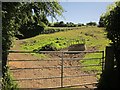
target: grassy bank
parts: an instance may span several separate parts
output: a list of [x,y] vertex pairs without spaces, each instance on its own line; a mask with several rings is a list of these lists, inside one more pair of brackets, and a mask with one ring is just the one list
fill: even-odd
[[[24,39],[21,44],[21,49],[24,50],[36,50],[40,49],[46,45],[50,45],[54,47],[58,50],[63,49],[61,48],[66,48],[72,44],[81,43],[85,43],[87,48],[93,47],[97,49],[95,50],[102,50],[104,51],[106,46],[108,45],[110,41],[106,38],[106,31],[105,33],[104,28],[92,27],[86,27],[82,28],[71,30],[60,32],[58,32],[50,34],[42,34],[32,38]],[[99,64],[99,61],[101,60],[83,60],[80,62],[84,65],[95,64]],[[90,53],[92,54],[86,54],[84,58],[101,58],[102,56],[101,52],[100,54],[94,54]],[[94,69],[95,70],[101,70],[101,67],[88,67],[87,69],[87,67],[83,69],[86,71],[90,71]],[[44,58],[47,56],[34,54],[37,56],[39,56]]]
[[81,43],[85,43],[87,47],[95,46],[96,47],[100,50],[104,50],[104,48],[109,42],[106,38],[104,28],[92,27],[88,27],[84,28],[77,29],[61,32],[59,32],[51,34],[42,34],[32,38],[30,38],[23,40],[23,43],[21,45],[23,50],[32,50],[37,49],[46,45],[52,43],[52,45],[58,49],[65,48],[69,46],[70,44],[74,43],[74,44],[78,42]]

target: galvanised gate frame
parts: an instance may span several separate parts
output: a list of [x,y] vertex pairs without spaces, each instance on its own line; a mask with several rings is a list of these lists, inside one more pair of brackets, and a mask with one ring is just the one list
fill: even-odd
[[[80,83],[76,85],[64,85],[64,79],[67,78],[81,77],[86,76],[96,76],[97,74],[101,74],[99,73],[86,74],[76,75],[64,76],[64,69],[67,68],[80,68],[85,67],[98,66],[102,66],[101,68],[101,72],[103,71],[104,67],[104,51],[40,51],[36,52],[32,51],[9,51],[9,53],[28,53],[26,54],[30,53],[28,54],[35,53],[43,54],[54,53],[59,53],[61,55],[59,60],[60,62],[60,66],[49,66],[34,68],[33,67],[29,68],[21,68],[23,67],[19,68],[14,68],[10,69],[10,71],[19,70],[30,70],[39,69],[43,68],[42,69],[49,68],[53,69],[51,68],[59,68],[61,72],[60,75],[61,76],[54,76],[41,78],[35,77],[37,78],[21,78],[13,80],[15,81],[20,81],[29,80],[27,81],[31,80],[35,80],[48,79],[60,78],[60,82],[61,82],[59,87],[50,87],[52,88],[56,88],[67,87],[82,86],[95,84],[98,82],[86,83],[82,84],[82,82],[80,85]],[[83,60],[99,60],[99,64],[84,65],[66,66],[64,64],[65,60],[66,62],[67,60],[69,61],[73,61],[80,60],[78,61]],[[81,53],[85,53],[83,54],[90,53],[100,53],[103,55],[99,58],[78,58],[80,57],[74,58],[67,58],[63,57],[66,55],[64,54],[70,54],[68,55],[72,54],[76,55],[74,54],[79,54]],[[35,61],[33,62],[37,61],[41,61],[40,62],[44,60],[44,59],[40,59],[42,60],[8,60],[8,62],[13,62],[15,61],[20,62],[24,61],[22,62],[26,62]],[[50,61],[48,60],[50,59],[46,59],[45,61]],[[51,62],[55,60],[55,59],[51,60],[50,60]],[[50,88],[48,87],[41,87],[44,88]]]

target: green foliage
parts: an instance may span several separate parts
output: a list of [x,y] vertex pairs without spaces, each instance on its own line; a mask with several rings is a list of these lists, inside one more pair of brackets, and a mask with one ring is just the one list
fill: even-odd
[[[3,60],[2,64],[3,68],[2,66],[3,74],[5,70],[4,66],[5,67],[7,63],[6,60],[7,62],[7,56],[8,52],[7,52],[10,48],[12,44],[13,38],[17,33],[19,28],[20,28],[21,25],[28,24],[28,22],[36,23],[36,25],[40,26],[42,23],[42,26],[45,27],[45,25],[43,25],[43,24],[47,24],[48,23],[46,19],[47,16],[50,16],[56,18],[57,15],[62,15],[62,11],[63,13],[64,11],[61,5],[57,2],[26,2],[22,3],[18,2],[3,2],[2,5],[2,48],[3,52],[2,59]],[[33,12],[32,10],[34,10],[34,14]],[[33,32],[34,34],[34,31]]]
[[98,24],[95,22],[90,22],[85,24],[88,26],[96,26]]
[[120,58],[118,52],[119,54],[120,46],[120,1],[119,1],[117,2],[116,2],[110,6],[109,7],[107,12],[103,15],[104,19],[104,23],[106,28],[106,30],[108,33],[107,32],[107,36],[112,42],[111,46],[112,44],[115,50],[114,51],[114,52],[117,64],[117,68],[119,68],[120,70]]
[[102,15],[100,18],[98,27],[105,27],[104,21],[104,17]]
[[113,53],[114,51],[114,66],[117,66],[109,70],[105,70],[103,73],[101,78],[100,81],[99,87],[102,88],[100,87],[108,89],[111,88],[109,89],[114,88],[119,88],[120,84],[119,80],[118,79],[120,75],[118,72],[120,71],[120,54],[119,56],[120,50],[120,1],[118,1],[109,6],[106,12],[107,13],[104,13],[101,17],[102,20],[107,32],[107,36],[111,41],[111,46],[115,47],[114,48]]
[[45,30],[41,33],[44,34],[48,34],[58,32],[63,31],[63,29],[57,28],[53,28],[47,27],[49,28],[45,28]]
[[[54,23],[54,25],[52,27],[77,27],[78,26],[78,24],[75,24],[71,22],[64,23],[63,21],[57,22]],[[83,24],[81,24],[81,26],[83,26]],[[80,26],[80,25],[79,25]]]
[[[38,35],[42,32],[44,31],[45,24],[41,22],[41,25],[37,25],[36,23],[29,22],[26,24],[21,25],[21,27],[19,29],[20,34],[16,34],[15,36],[20,39],[23,39],[32,37]],[[34,33],[33,34],[33,32],[34,32]]]
[[6,67],[6,71],[5,76],[2,80],[2,90],[19,90],[18,87],[17,82],[16,84],[13,80],[13,77],[11,75],[8,67]]
[[[59,46],[55,46],[58,44],[53,43],[49,43],[51,44],[48,44],[42,47],[38,48],[37,51],[56,51],[57,49],[55,48]],[[34,51],[37,49],[34,50],[32,51]]]
[[54,23],[54,27],[65,27],[67,25],[62,21]]
[[104,23],[104,24],[106,28],[107,33],[108,31],[107,36],[113,43],[115,47],[118,47],[120,44],[120,16],[119,18],[120,14],[120,2],[118,2],[120,1],[116,2],[108,7],[108,9],[105,14],[102,15],[101,18]]
[[106,27],[108,25],[109,21],[110,20],[107,20],[111,18],[111,14],[113,14],[110,12],[114,11],[115,6],[116,8],[116,3],[112,3],[114,4],[110,4],[107,8],[106,12],[101,15],[100,18],[99,23],[99,27]]
[[[20,3],[14,2],[16,3],[10,2],[12,3],[3,2],[2,5],[2,52],[3,50],[2,55],[2,69],[3,77],[6,75],[4,74],[6,70],[5,71],[5,67],[7,63],[6,60],[7,62],[7,57],[8,53],[7,50],[9,50],[11,45],[12,45],[12,41],[14,40],[13,38],[16,31],[19,27],[19,24],[20,22],[21,24],[21,19],[20,21],[18,17],[18,15],[20,12],[16,10],[21,7],[19,7],[20,5]],[[19,22],[18,24],[18,19],[19,21]],[[16,15],[16,19],[15,17]]]
[[[101,50],[103,50],[106,45],[108,45],[109,41],[110,40],[107,40],[104,34],[105,33],[103,28],[93,27],[82,27],[78,29],[69,30],[64,32],[58,32],[50,34],[42,34],[35,37],[23,40],[24,43],[21,44],[22,49],[25,50],[34,50],[39,48],[37,47],[41,48],[44,47],[44,46],[52,43],[53,46],[58,50],[64,48],[66,48],[72,44],[83,43],[85,43],[87,47],[95,46],[99,48]],[[87,33],[88,35],[85,34]],[[99,39],[99,43],[98,41]]]
[[67,22],[66,25],[68,27],[77,27],[77,24],[75,24],[71,22]]

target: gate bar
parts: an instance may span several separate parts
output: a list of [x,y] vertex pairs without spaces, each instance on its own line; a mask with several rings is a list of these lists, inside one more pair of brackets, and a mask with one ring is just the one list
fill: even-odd
[[[37,78],[21,78],[13,80],[14,81],[29,80],[37,80],[46,79],[50,79],[61,78],[61,76],[51,76],[53,77],[49,77]],[[72,76],[73,75],[69,76],[63,76],[61,80],[63,81],[63,78],[71,78],[76,77],[89,76],[96,76],[98,74],[80,74],[82,75]],[[63,86],[63,82],[62,81],[61,86]]]
[[[54,68],[61,68],[61,66],[50,66],[48,67],[44,67],[32,68],[10,68],[10,70],[24,70],[37,69],[41,69],[45,68],[43,69]],[[90,67],[95,66],[102,66],[98,64],[89,64],[91,65],[78,66],[64,66],[64,68],[74,68],[83,67],[87,67],[92,66]]]
[[[58,59],[57,58],[54,58],[57,59],[57,60],[51,60],[51,59],[36,59],[36,60],[8,60],[8,61],[58,61],[58,59],[61,59],[61,58],[58,58]],[[95,59],[102,59],[102,58],[63,58],[66,61],[66,60],[95,60]],[[103,59],[104,59],[104,56]]]
[[10,50],[7,52],[12,53],[59,53],[63,52],[65,54],[74,53],[72,54],[76,53],[74,54],[79,53],[97,53],[104,52],[99,50],[91,51],[33,51],[25,50],[27,51],[20,50],[22,51],[18,50],[20,51],[16,50]]
[[64,66],[62,65],[64,65],[63,56],[64,53],[62,51],[62,55],[61,64],[61,87],[63,87],[63,75],[64,71],[62,70],[64,70]]

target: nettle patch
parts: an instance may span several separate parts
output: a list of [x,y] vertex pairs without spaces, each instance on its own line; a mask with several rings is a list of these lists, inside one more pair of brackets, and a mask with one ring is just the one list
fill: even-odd
[[64,45],[68,44],[64,41],[66,39],[64,38],[54,38],[56,39],[50,41],[50,42],[43,45],[44,46],[40,46],[36,49],[33,50],[35,51],[56,51],[67,46]]
[[51,44],[53,43],[49,44],[48,44],[42,47],[37,47],[39,48],[32,50],[35,51],[56,51],[58,49],[56,47]]

